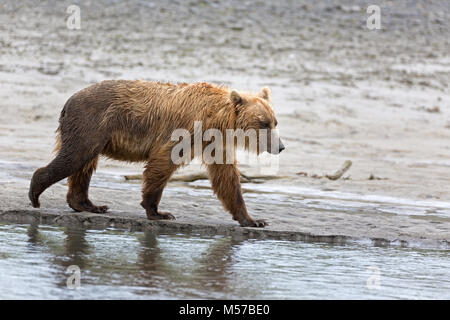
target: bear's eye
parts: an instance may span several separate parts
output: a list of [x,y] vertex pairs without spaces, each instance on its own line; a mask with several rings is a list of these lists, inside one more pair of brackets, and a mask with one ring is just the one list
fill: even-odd
[[270,121],[262,121],[260,125],[262,129],[270,129],[271,125]]

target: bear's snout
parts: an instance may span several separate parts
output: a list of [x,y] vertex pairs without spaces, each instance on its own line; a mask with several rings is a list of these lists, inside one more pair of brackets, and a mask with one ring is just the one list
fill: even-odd
[[270,146],[269,144],[269,147],[267,151],[272,154],[276,155],[281,153],[285,148],[284,144],[282,142],[279,138],[278,149],[276,149],[276,145],[274,146]]
[[282,142],[280,138],[279,143],[279,152],[277,153],[281,153],[285,148],[284,144]]

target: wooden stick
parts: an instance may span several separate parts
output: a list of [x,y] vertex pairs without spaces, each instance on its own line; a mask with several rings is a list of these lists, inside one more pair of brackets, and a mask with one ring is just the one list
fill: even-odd
[[346,160],[341,168],[335,172],[336,173],[330,175],[328,174],[325,175],[328,179],[333,180],[337,180],[342,177],[342,176],[352,165],[352,161],[348,160]]
[[[208,179],[208,177],[206,173],[193,173],[195,174],[191,174],[174,176],[170,179],[170,181],[174,181],[191,182],[199,180],[204,180]],[[281,178],[285,178],[283,177],[266,175],[250,176],[241,173],[241,182],[245,183],[247,182],[251,182],[256,179],[257,180],[272,180]],[[124,176],[126,180],[139,180],[143,179],[141,174],[137,174],[135,175],[126,175]]]

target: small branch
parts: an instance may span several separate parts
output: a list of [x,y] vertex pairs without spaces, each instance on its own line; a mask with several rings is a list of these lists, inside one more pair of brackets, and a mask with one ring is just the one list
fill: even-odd
[[352,161],[348,160],[346,160],[341,168],[335,172],[336,173],[330,175],[328,174],[327,174],[324,176],[331,180],[337,180],[343,176],[343,174],[345,174],[352,165]]
[[206,173],[193,173],[195,174],[181,175],[177,176],[173,176],[170,180],[171,181],[193,182],[199,180],[204,180],[208,179],[208,177]]
[[125,180],[140,180],[142,179],[142,175],[140,174],[137,174],[133,175],[126,175],[124,176]]

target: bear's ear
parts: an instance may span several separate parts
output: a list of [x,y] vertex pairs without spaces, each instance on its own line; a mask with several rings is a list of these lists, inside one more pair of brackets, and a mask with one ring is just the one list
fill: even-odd
[[264,87],[261,92],[260,95],[263,99],[268,100],[270,100],[271,92],[271,91],[268,87]]
[[239,93],[237,91],[233,90],[230,94],[230,100],[234,103],[232,104],[238,105],[236,104],[241,104],[243,103],[243,99]]

